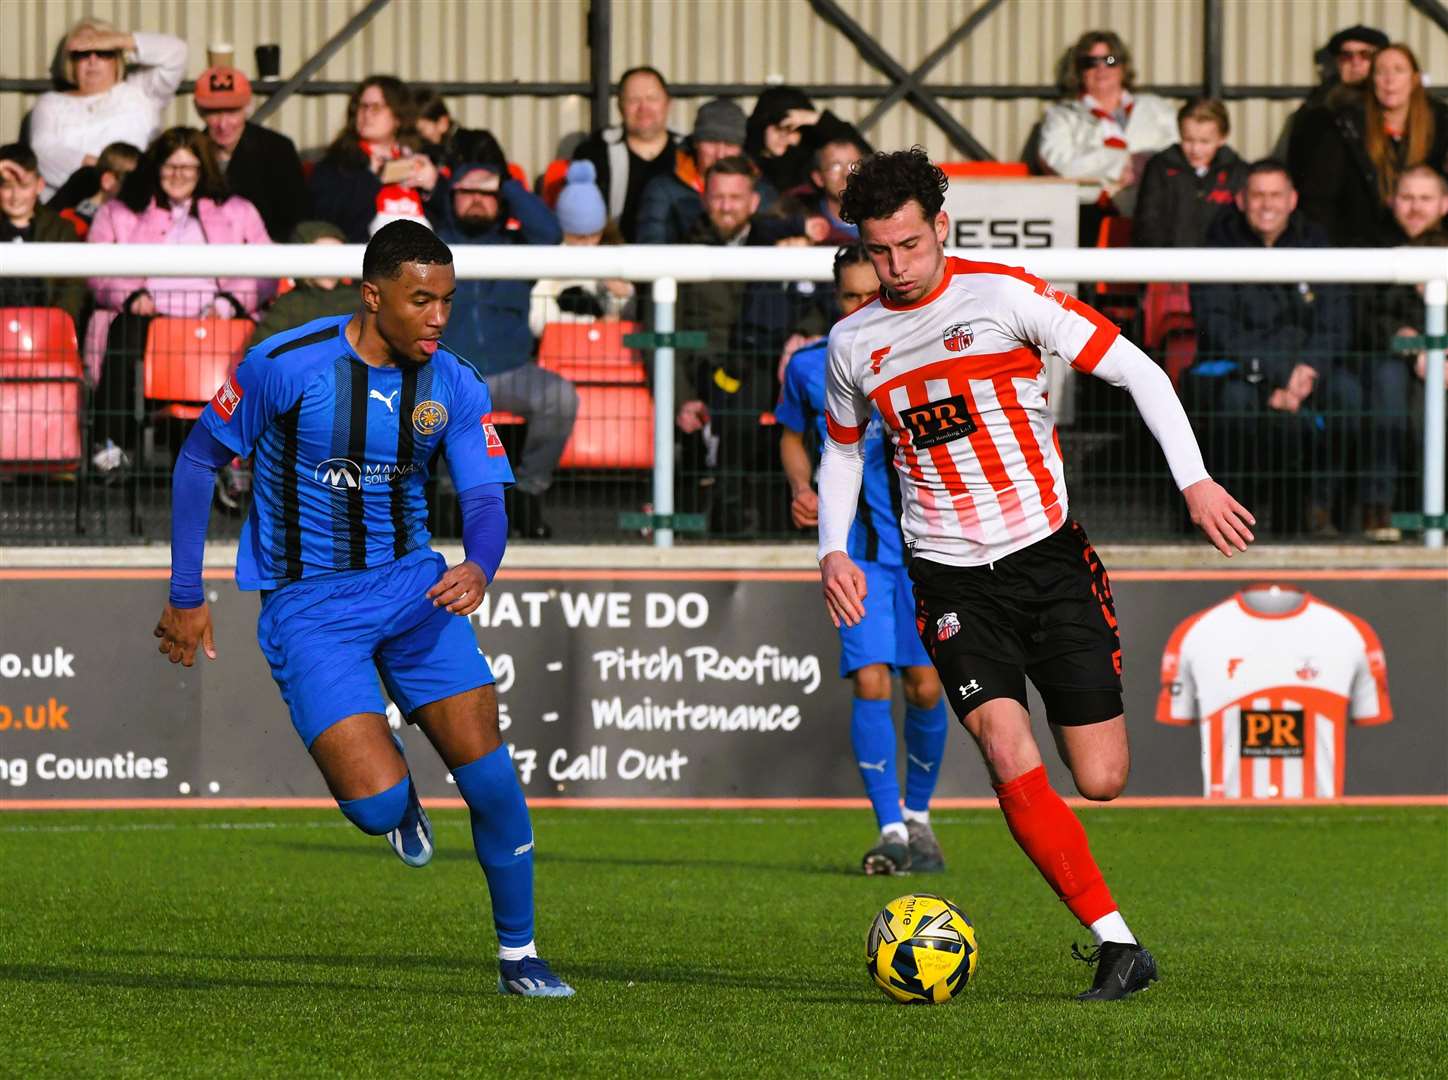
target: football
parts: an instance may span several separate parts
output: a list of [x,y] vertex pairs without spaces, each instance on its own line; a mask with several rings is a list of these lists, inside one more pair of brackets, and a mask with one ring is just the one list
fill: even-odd
[[910,894],[893,900],[875,916],[867,936],[867,970],[877,985],[892,999],[901,1003],[943,1004],[967,986],[978,964],[978,948],[974,926],[964,912],[950,901],[932,894]]

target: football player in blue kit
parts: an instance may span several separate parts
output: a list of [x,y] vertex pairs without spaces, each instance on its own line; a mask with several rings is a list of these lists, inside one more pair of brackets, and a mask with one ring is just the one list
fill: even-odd
[[[456,284],[450,249],[421,223],[400,220],[378,231],[366,248],[358,314],[316,320],[256,344],[218,391],[183,446],[174,472],[171,593],[154,633],[172,663],[193,664],[198,647],[215,659],[211,620],[202,589],[202,557],[215,473],[235,456],[253,457],[253,500],[239,541],[237,586],[262,592],[257,638],[297,730],[346,818],[367,834],[384,835],[405,865],[423,867],[433,854],[432,831],[397,738],[389,729],[377,675],[408,721],[422,730],[451,772],[470,811],[474,848],[486,878],[499,945],[499,991],[527,996],[566,997],[574,993],[538,956],[534,942],[533,837],[526,800],[499,731],[494,679],[466,616],[476,610],[501,561],[508,529],[501,493],[513,474],[492,423],[489,389],[469,363],[441,344]],[[436,453],[444,454],[461,506],[465,560],[452,568],[430,547],[424,484]]]
[[[864,855],[865,874],[943,871],[943,854],[929,823],[929,804],[937,782],[948,731],[948,718],[939,679],[917,633],[915,604],[900,527],[900,495],[890,458],[889,441],[877,416],[866,431],[864,480],[849,543],[851,556],[865,573],[870,597],[877,598],[858,625],[840,627],[842,675],[853,683],[851,738],[856,760],[880,830],[878,842]],[[811,484],[813,465],[803,438],[812,427],[819,447],[825,440],[826,340],[797,349],[789,359],[775,416],[781,427],[781,459],[793,493],[791,512],[795,525],[803,529],[817,525],[817,496]],[[857,242],[840,248],[833,261],[836,290],[843,316],[851,314],[873,298],[880,286],[866,249]],[[900,673],[906,702],[904,737],[907,756],[903,809],[896,760],[896,738],[892,712],[892,669]]]

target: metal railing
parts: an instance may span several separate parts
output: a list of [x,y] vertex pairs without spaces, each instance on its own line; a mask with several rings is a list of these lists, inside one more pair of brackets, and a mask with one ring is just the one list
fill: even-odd
[[[1211,249],[974,250],[956,252],[963,257],[1017,264],[1053,282],[1083,282],[1084,297],[1125,322],[1129,334],[1140,329],[1141,283],[1231,284],[1245,286],[1306,282],[1361,286],[1420,285],[1424,303],[1422,329],[1428,359],[1423,379],[1421,525],[1425,544],[1441,548],[1444,538],[1444,344],[1448,286],[1448,254],[1442,249],[1402,249],[1250,251]],[[645,297],[651,334],[632,342],[652,352],[648,384],[652,405],[652,465],[646,478],[638,467],[596,475],[627,479],[631,487],[605,513],[614,512],[637,494],[650,500],[630,517],[630,527],[651,533],[654,545],[669,546],[681,538],[675,502],[688,466],[676,461],[675,372],[685,362],[694,313],[681,303],[680,286],[703,282],[828,282],[832,252],[823,249],[654,247],[457,247],[453,253],[459,279],[615,279],[634,282]],[[361,246],[182,246],[25,244],[8,246],[0,258],[0,278],[27,280],[108,276],[306,278],[360,277]],[[17,499],[0,486],[0,541],[16,539]],[[715,538],[776,538],[789,528],[786,515],[773,514],[770,526],[740,533],[714,531]],[[1091,447],[1090,426],[1066,421],[1069,466],[1073,447]],[[1156,484],[1165,470],[1124,464],[1121,482],[1145,478]],[[1096,474],[1073,479],[1073,489],[1089,500]],[[25,466],[0,461],[0,485]],[[47,540],[66,540],[66,524],[47,533]],[[132,505],[132,534],[152,535],[155,531],[139,527]],[[78,495],[74,530],[84,529]],[[1132,424],[1124,402],[1122,432]],[[1131,283],[1118,293],[1109,283]],[[160,505],[155,516],[163,522],[166,508]],[[0,393],[9,384],[0,370]]]

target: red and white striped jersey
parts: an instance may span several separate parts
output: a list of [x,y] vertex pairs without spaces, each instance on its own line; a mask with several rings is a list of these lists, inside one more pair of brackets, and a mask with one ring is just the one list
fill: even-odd
[[1387,723],[1392,717],[1384,655],[1376,634],[1365,621],[1305,593],[1283,587],[1253,587],[1186,619],[1175,629],[1164,651],[1157,720],[1171,725],[1201,721],[1201,755],[1204,795],[1209,798],[1262,799],[1334,798],[1343,793],[1347,716],[1360,725]]
[[902,530],[913,553],[958,566],[990,563],[1050,535],[1067,520],[1068,502],[1059,444],[1049,405],[1043,351],[1054,351],[1078,369],[1119,385],[1160,378],[1173,415],[1147,416],[1160,440],[1166,430],[1179,452],[1162,440],[1180,487],[1207,476],[1189,427],[1159,367],[1119,335],[1118,328],[1095,310],[1018,268],[949,258],[941,284],[929,295],[908,306],[878,297],[836,324],[830,335],[825,417],[831,440],[846,447],[859,441],[876,407],[895,443],[894,463],[902,487]]

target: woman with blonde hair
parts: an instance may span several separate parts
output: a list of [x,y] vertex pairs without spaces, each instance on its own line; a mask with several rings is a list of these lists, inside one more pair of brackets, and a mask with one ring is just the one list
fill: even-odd
[[1048,106],[1042,119],[1038,154],[1042,165],[1050,172],[1082,183],[1082,246],[1095,245],[1095,227],[1104,215],[1133,213],[1137,181],[1149,157],[1177,142],[1176,107],[1161,96],[1133,93],[1136,74],[1130,51],[1120,37],[1110,30],[1094,30],[1083,34],[1065,56],[1060,81],[1065,99]]
[[1375,246],[1391,227],[1392,219],[1388,204],[1399,177],[1407,170],[1424,163],[1443,173],[1448,167],[1448,106],[1427,96],[1417,58],[1407,45],[1395,42],[1378,51],[1359,97],[1336,110],[1333,127],[1309,159],[1309,164],[1296,179],[1304,215],[1326,228],[1334,246]]
[[70,28],[58,46],[50,71],[57,88],[40,96],[29,117],[29,138],[45,181],[47,198],[83,165],[93,165],[107,146],[119,140],[141,148],[148,145],[160,131],[162,114],[174,98],[186,69],[188,50],[185,41],[167,34],[123,31],[100,19],[84,18]]

